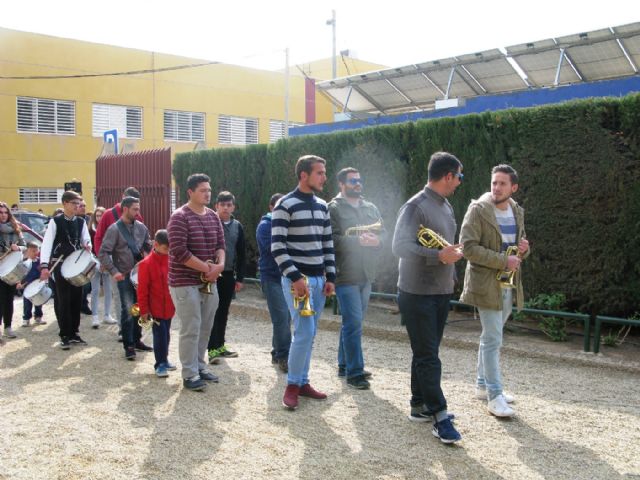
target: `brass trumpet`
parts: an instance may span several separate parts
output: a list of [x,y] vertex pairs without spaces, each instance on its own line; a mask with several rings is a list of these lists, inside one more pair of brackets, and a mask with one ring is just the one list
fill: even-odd
[[[207,281],[205,272],[200,274],[200,279],[203,284],[199,289],[200,293],[212,295],[212,283],[208,281]],[[206,263],[214,264],[214,260],[207,260]]]
[[152,326],[153,324],[158,325],[160,325],[160,322],[154,319],[149,315],[144,315],[146,316],[139,316],[138,320],[138,324],[141,328],[145,330],[149,330]]
[[379,234],[384,228],[382,223],[380,220],[372,224],[361,226],[355,226],[347,228],[344,233],[345,236],[358,236],[365,233],[370,233]]
[[[293,298],[294,309],[299,311],[300,302],[304,302],[302,310],[300,310],[300,316],[307,317],[314,316],[315,312],[311,309],[310,302],[310,298],[308,293],[301,297],[297,297],[294,289],[292,286],[291,291]],[[308,289],[308,280],[306,276],[303,276],[304,282]]]
[[[502,288],[516,288],[515,281],[515,275],[517,270],[502,270],[497,273],[496,278],[500,283]],[[510,256],[515,255],[519,258],[523,258],[519,250],[518,246],[512,245],[507,248],[506,253],[507,257]]]
[[417,232],[417,239],[419,244],[427,248],[432,248],[440,250],[451,245],[446,239],[439,234],[432,230],[422,225],[421,224]]

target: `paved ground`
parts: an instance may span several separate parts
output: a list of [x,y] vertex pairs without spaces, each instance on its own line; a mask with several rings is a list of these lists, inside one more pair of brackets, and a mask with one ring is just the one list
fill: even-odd
[[[371,391],[354,391],[335,375],[336,338],[335,319],[328,315],[317,337],[311,372],[312,383],[330,394],[326,402],[303,399],[297,412],[286,411],[280,406],[286,378],[269,364],[270,328],[263,304],[250,288],[239,297],[229,323],[228,341],[241,355],[213,368],[222,380],[203,393],[185,392],[175,372],[166,380],[153,376],[153,354],[141,354],[135,363],[125,361],[114,331],[89,329],[90,318],[83,318],[82,334],[91,345],[66,352],[55,349],[56,325],[18,330],[20,337],[0,348],[0,429],[3,447],[0,457],[0,478],[76,479],[131,478],[167,479],[198,478],[406,479],[477,478],[590,478],[599,479],[640,478],[640,374],[632,362],[620,370],[579,355],[552,352],[547,356],[537,345],[529,355],[525,349],[509,348],[503,357],[505,384],[517,397],[517,418],[502,421],[487,414],[484,404],[473,398],[474,346],[469,342],[473,334],[452,335],[470,322],[451,323],[442,352],[445,391],[464,441],[453,447],[443,445],[432,436],[429,427],[407,421],[410,350],[405,336],[388,312],[372,312],[373,319],[364,342],[367,367],[374,372]],[[515,335],[506,339],[513,345],[527,338]],[[177,342],[173,340],[170,357],[177,359]],[[51,306],[46,307],[47,320],[52,318]]]

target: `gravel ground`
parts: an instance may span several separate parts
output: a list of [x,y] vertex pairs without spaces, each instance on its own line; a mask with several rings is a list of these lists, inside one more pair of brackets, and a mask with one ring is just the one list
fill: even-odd
[[[350,390],[336,375],[336,331],[319,330],[311,368],[312,383],[329,394],[328,401],[302,400],[297,412],[286,411],[280,406],[286,378],[270,365],[270,326],[261,312],[244,309],[230,317],[226,341],[241,355],[211,368],[222,380],[203,393],[183,391],[178,371],[160,380],[153,373],[153,353],[139,354],[136,362],[126,362],[113,329],[90,330],[90,318],[84,316],[81,333],[90,345],[65,352],[55,348],[57,330],[50,305],[45,310],[49,325],[17,330],[21,337],[0,347],[0,398],[2,402],[0,479],[167,479],[212,478],[392,479],[493,478],[536,479],[595,479],[640,478],[640,384],[637,372],[562,363],[552,359],[529,358],[507,351],[502,359],[506,388],[517,396],[515,419],[501,420],[488,415],[483,402],[472,398],[476,351],[468,348],[442,347],[444,389],[464,441],[454,446],[445,446],[432,436],[429,425],[408,422],[410,350],[406,339],[370,337],[364,339],[366,367],[374,373],[371,391]],[[176,323],[170,358],[177,360]]]

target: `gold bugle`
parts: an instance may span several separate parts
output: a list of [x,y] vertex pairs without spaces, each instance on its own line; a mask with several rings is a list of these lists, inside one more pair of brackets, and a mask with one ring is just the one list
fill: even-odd
[[377,234],[381,232],[384,228],[382,223],[380,220],[372,224],[361,226],[355,226],[347,228],[344,233],[345,236],[358,236],[365,233],[372,233]]
[[[517,270],[502,270],[497,273],[496,278],[500,283],[503,288],[515,288],[515,275]],[[510,245],[505,252],[508,257],[514,255],[520,258],[522,257],[518,247],[514,245]]]
[[[300,302],[304,302],[303,307],[300,311],[300,316],[307,317],[316,315],[315,313],[311,308],[310,301],[310,297],[308,293],[301,297],[297,297],[294,289],[292,286],[291,291],[293,298],[294,309],[299,311]],[[308,289],[308,280],[306,276],[303,276],[304,282]]]

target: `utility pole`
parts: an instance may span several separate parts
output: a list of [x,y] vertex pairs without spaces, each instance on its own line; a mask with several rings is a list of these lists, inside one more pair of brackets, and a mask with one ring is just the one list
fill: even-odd
[[[332,46],[333,48],[332,53],[332,79],[335,79],[337,76],[337,67],[336,44],[336,13],[335,8],[332,12],[332,18],[326,21],[326,25],[332,25]],[[334,116],[336,112],[336,108],[334,104],[333,109]]]
[[289,50],[288,46],[285,50],[285,95],[284,118],[284,137],[288,139],[289,133],[288,134],[289,123],[289,112],[290,90],[290,81]]

